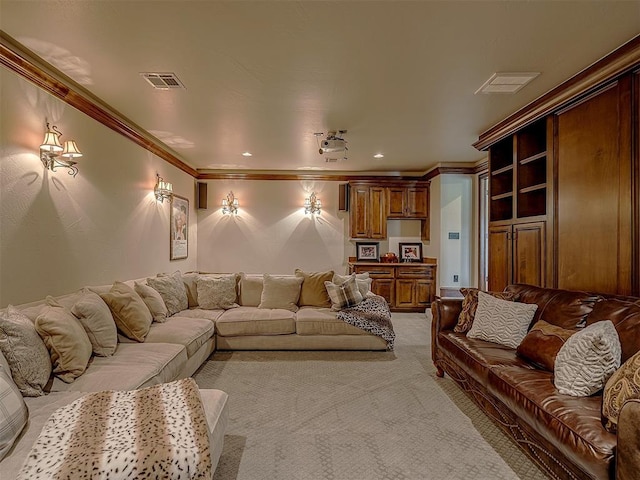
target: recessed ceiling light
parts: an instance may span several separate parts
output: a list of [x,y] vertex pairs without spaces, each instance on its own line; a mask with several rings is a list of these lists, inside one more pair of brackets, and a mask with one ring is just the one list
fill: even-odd
[[374,158],[383,158],[384,156],[384,154],[380,153],[378,153],[374,155]]
[[246,151],[247,152],[243,152],[242,155],[246,157],[250,157],[253,155],[250,152]]
[[474,94],[482,93],[486,94],[501,93],[513,94],[521,89],[539,75],[539,72],[513,72],[509,73],[494,73]]

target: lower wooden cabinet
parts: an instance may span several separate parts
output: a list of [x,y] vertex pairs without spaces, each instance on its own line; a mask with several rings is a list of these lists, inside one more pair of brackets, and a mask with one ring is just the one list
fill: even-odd
[[386,299],[392,311],[424,311],[431,303],[435,297],[436,275],[436,264],[408,264],[404,263],[390,264],[359,262],[349,264],[350,273],[361,273],[368,272],[372,280],[372,291]]

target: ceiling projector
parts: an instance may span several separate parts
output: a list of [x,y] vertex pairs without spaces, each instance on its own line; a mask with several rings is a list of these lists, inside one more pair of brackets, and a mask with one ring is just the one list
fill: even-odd
[[343,139],[337,138],[332,139],[326,139],[322,140],[321,144],[320,153],[334,152],[345,151],[347,142]]

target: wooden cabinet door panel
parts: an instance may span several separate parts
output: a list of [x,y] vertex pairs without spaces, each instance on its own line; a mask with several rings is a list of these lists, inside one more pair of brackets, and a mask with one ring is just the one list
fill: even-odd
[[415,280],[415,305],[422,307],[422,306],[426,307],[431,304],[432,300],[432,290],[433,282],[429,280],[424,280]]
[[406,205],[405,216],[413,218],[424,218],[428,217],[428,193],[427,188],[419,187],[411,187],[406,189]]
[[369,212],[369,238],[378,239],[383,239],[387,236],[386,201],[385,187],[370,187]]
[[391,279],[381,279],[375,278],[372,282],[372,292],[376,294],[385,298],[388,304],[395,305],[395,280]]
[[513,226],[513,252],[512,256],[513,272],[513,283],[524,283],[537,286],[545,286],[545,268],[546,264],[545,251],[545,222],[534,222],[523,224],[517,224]]
[[404,217],[405,213],[405,188],[399,187],[388,187],[387,190],[387,206],[388,208],[387,213],[389,218],[400,218]]
[[415,280],[401,279],[397,279],[395,282],[396,297],[395,295],[396,305],[399,308],[408,308],[416,306],[415,299]]
[[369,188],[361,186],[352,186],[350,191],[351,197],[350,213],[351,231],[351,238],[367,238],[369,231],[369,224],[368,220],[369,210]]
[[511,224],[504,226],[493,226],[489,228],[488,245],[488,256],[489,260],[488,269],[488,283],[490,291],[502,291],[511,281],[512,264],[511,263]]

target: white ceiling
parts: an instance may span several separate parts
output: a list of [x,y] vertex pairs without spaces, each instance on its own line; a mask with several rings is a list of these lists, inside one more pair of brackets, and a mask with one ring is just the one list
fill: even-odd
[[[169,145],[184,162],[198,169],[211,170],[341,173],[366,172],[421,174],[438,164],[478,161],[486,156],[471,146],[481,132],[527,104],[640,33],[640,1],[337,1],[21,1],[1,0],[0,25],[3,30],[70,76],[125,116]],[[533,82],[514,95],[473,95],[494,72],[542,72]],[[319,153],[314,133],[347,128],[348,159],[329,164]],[[175,72],[187,90],[153,91],[139,72]],[[384,153],[384,159],[372,158],[375,153]],[[254,156],[242,157],[244,150]]]

